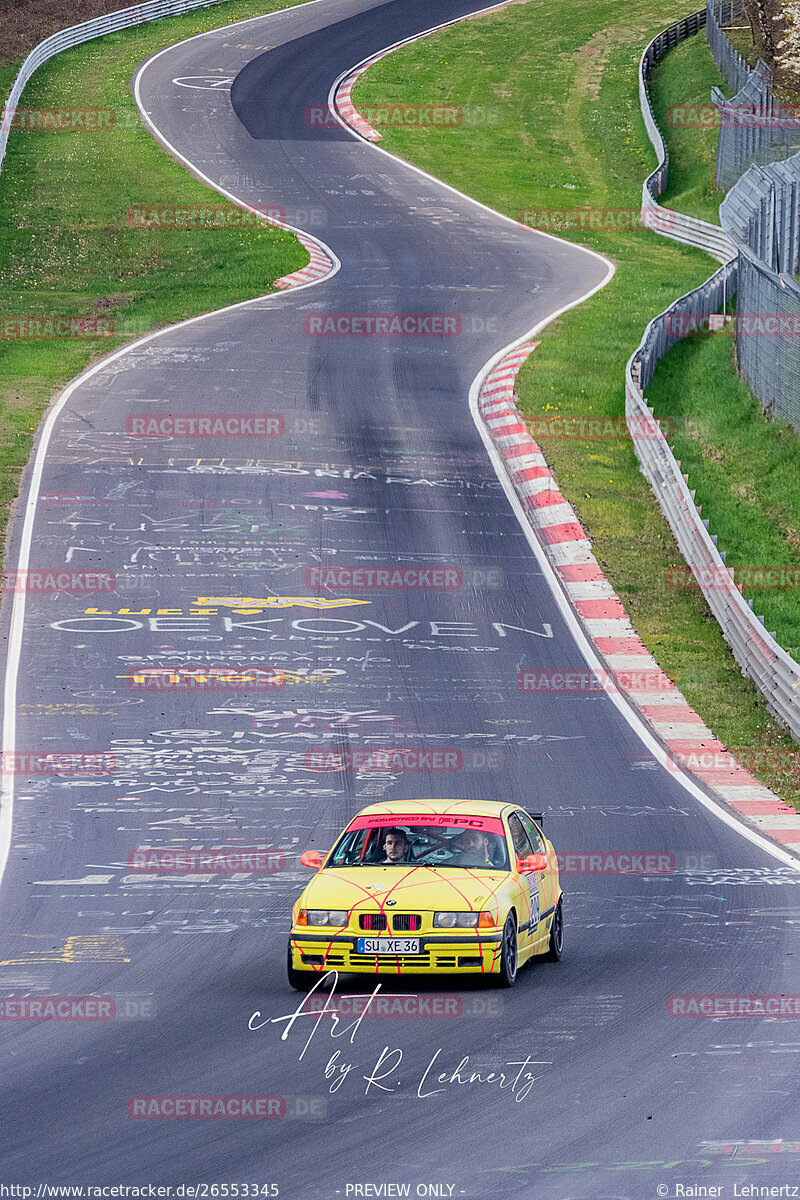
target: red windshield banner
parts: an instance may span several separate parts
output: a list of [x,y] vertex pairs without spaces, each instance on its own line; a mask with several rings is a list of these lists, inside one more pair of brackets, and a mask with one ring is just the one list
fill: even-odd
[[428,826],[473,829],[489,833],[504,835],[502,820],[498,817],[490,817],[453,814],[396,814],[364,815],[356,818],[349,826],[348,830],[402,826]]

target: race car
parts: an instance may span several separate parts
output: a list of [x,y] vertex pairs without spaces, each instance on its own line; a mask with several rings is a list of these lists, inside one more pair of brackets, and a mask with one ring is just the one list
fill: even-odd
[[555,851],[541,830],[541,814],[532,815],[516,804],[496,801],[419,799],[371,804],[356,815],[327,854],[307,850],[300,862],[318,871],[294,905],[288,952],[288,980],[293,989],[308,990],[326,971],[393,976],[438,974],[487,975],[504,987],[514,986],[520,966],[536,955],[557,962],[563,953],[562,895]]

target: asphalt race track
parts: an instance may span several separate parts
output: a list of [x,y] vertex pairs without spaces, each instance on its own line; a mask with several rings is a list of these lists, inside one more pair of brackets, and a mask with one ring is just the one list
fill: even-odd
[[[344,1197],[364,1183],[409,1185],[411,1196],[643,1198],[683,1184],[793,1184],[795,1157],[719,1151],[732,1141],[797,1137],[796,1066],[800,1042],[791,1021],[676,1019],[666,1012],[671,994],[796,994],[800,875],[707,812],[652,756],[606,696],[529,695],[516,686],[521,669],[585,664],[491,464],[468,410],[470,384],[493,353],[603,281],[604,261],[496,217],[338,129],[314,127],[304,116],[345,69],[398,39],[481,6],[476,1],[322,0],[177,45],[153,59],[140,79],[142,105],[165,140],[211,179],[249,205],[285,208],[289,222],[322,238],[343,264],[332,278],[306,290],[270,296],[160,334],[108,360],[73,391],[57,419],[32,502],[36,504],[30,566],[114,573],[113,593],[27,595],[17,687],[17,753],[110,754],[108,774],[17,775],[11,850],[3,882],[0,996],[113,997],[114,1020],[3,1023],[2,1178],[15,1183],[277,1184],[281,1198]],[[566,958],[524,969],[512,992],[443,981],[384,985],[383,991],[411,998],[420,1015],[369,1018],[337,1040],[326,1022],[247,1026],[293,1013],[299,1001],[284,979],[289,906],[309,876],[297,854],[327,847],[351,814],[374,798],[509,797],[546,812],[546,829],[560,852],[635,851],[674,854],[676,869],[662,875],[565,875]],[[140,847],[275,847],[287,857],[282,871],[187,877],[131,873],[127,856]],[[275,1120],[132,1119],[131,1096],[208,1094],[278,1096]],[[145,437],[128,432],[131,417],[218,413],[280,415],[283,437]],[[461,587],[321,592],[305,575],[314,566],[400,566],[460,571]],[[443,336],[311,336],[307,319],[327,312],[455,315],[460,333]],[[161,689],[143,685],[143,670],[215,667],[289,672],[281,689]],[[391,747],[446,752],[414,771],[357,771],[348,752]],[[457,1081],[464,1056],[470,1071],[504,1070],[514,1086]],[[266,605],[272,596],[348,600],[330,609]],[[335,749],[346,769],[320,772],[311,750]],[[20,511],[6,565],[16,562],[23,530]],[[385,1049],[396,1068],[372,1084]],[[372,985],[348,980],[338,990],[368,995]]]

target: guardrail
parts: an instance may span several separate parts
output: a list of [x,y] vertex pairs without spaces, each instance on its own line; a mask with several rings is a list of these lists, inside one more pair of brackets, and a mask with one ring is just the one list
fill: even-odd
[[788,726],[794,737],[800,740],[800,667],[765,629],[763,619],[752,612],[752,603],[744,598],[732,577],[734,568],[725,568],[725,554],[718,549],[715,536],[711,534],[675,457],[642,394],[650,379],[659,357],[679,338],[670,332],[668,318],[672,315],[678,325],[681,312],[719,312],[724,298],[734,284],[735,264],[722,266],[706,284],[676,301],[668,310],[649,323],[639,348],[626,366],[626,417],[642,472],[646,476],[684,556],[741,669],[754,681],[772,714]]
[[103,35],[167,16],[178,15],[196,9],[215,6],[227,0],[148,0],[142,3],[69,27],[50,36],[37,45],[24,60],[11,88],[0,121],[0,170],[5,156],[12,120],[22,93],[28,81],[39,67],[61,52]]
[[644,49],[639,66],[639,92],[641,109],[649,137],[657,155],[658,165],[644,182],[642,192],[642,221],[669,238],[704,249],[723,264],[735,257],[736,251],[721,227],[660,206],[656,199],[667,189],[669,162],[668,151],[652,110],[647,82],[652,65],[667,52],[689,37],[694,36],[705,26],[706,12],[701,11],[677,23],[661,33]]
[[[675,457],[657,424],[642,392],[651,381],[660,357],[688,332],[689,323],[681,320],[683,314],[710,316],[724,312],[727,299],[738,288],[741,296],[736,243],[720,228],[684,216],[679,232],[665,235],[704,248],[724,263],[708,281],[675,301],[667,310],[649,322],[640,344],[626,365],[626,418],[640,466],[688,564],[740,667],[755,682],[769,709],[800,741],[800,667],[764,627],[763,619],[752,612],[752,604],[742,596],[709,529]],[[655,197],[665,190],[668,172],[668,155],[650,105],[646,81],[652,63],[667,50],[702,29],[704,14],[699,13],[659,35],[644,51],[640,65],[639,90],[644,121],[660,163],[643,187],[643,208],[668,213],[655,203]],[[738,210],[739,226],[732,218],[727,232],[751,229],[743,210]],[[744,249],[739,258],[746,272],[750,256]]]

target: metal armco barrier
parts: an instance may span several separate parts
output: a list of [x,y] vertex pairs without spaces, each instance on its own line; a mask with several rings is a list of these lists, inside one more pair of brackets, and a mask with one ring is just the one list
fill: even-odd
[[653,229],[674,240],[702,248],[723,264],[735,257],[736,251],[721,228],[710,223],[661,207],[656,200],[667,187],[669,162],[667,149],[655,119],[650,102],[647,81],[652,65],[667,52],[689,37],[696,35],[705,26],[706,12],[701,11],[677,23],[658,35],[644,50],[639,64],[639,92],[641,109],[649,137],[657,155],[658,165],[644,182],[642,193],[642,220]]
[[[697,505],[676,459],[662,433],[652,431],[653,415],[642,392],[651,381],[659,359],[684,335],[681,314],[722,314],[728,297],[738,289],[740,311],[742,288],[739,271],[746,272],[752,255],[743,247],[736,262],[739,238],[756,227],[741,205],[725,224],[734,241],[717,227],[684,216],[678,240],[703,247],[724,264],[707,282],[683,296],[648,324],[640,345],[626,364],[626,417],[640,466],[687,562],[742,671],[752,679],[764,697],[769,710],[800,740],[800,667],[777,642],[737,586]],[[643,207],[660,209],[654,201],[667,184],[668,156],[650,105],[645,79],[653,62],[668,49],[702,27],[704,14],[698,14],[658,36],[645,50],[640,65],[640,97],[643,116],[660,164],[644,184]],[[790,223],[790,208],[784,207],[785,224]],[[791,163],[771,169],[787,171]]]
[[[701,288],[687,294],[649,324],[639,349],[633,355],[626,366],[626,417],[643,474],[647,477],[680,549],[693,573],[741,669],[754,681],[774,716],[787,725],[794,737],[800,741],[800,667],[765,629],[763,624],[732,579],[732,568],[726,569],[725,560],[700,513],[688,484],[663,434],[637,436],[637,430],[647,429],[646,422],[654,419],[640,388],[646,387],[658,358],[677,338],[667,332],[667,314],[720,310],[723,290],[729,288],[734,265],[720,267],[719,271]],[[698,291],[705,291],[704,302],[698,300]]]
[[147,0],[147,2],[117,11],[67,28],[52,35],[37,45],[24,60],[15,79],[5,105],[0,123],[0,170],[4,159],[12,120],[24,88],[37,69],[60,52],[106,34],[128,28],[166,16],[178,15],[195,9],[212,7],[227,0]]

